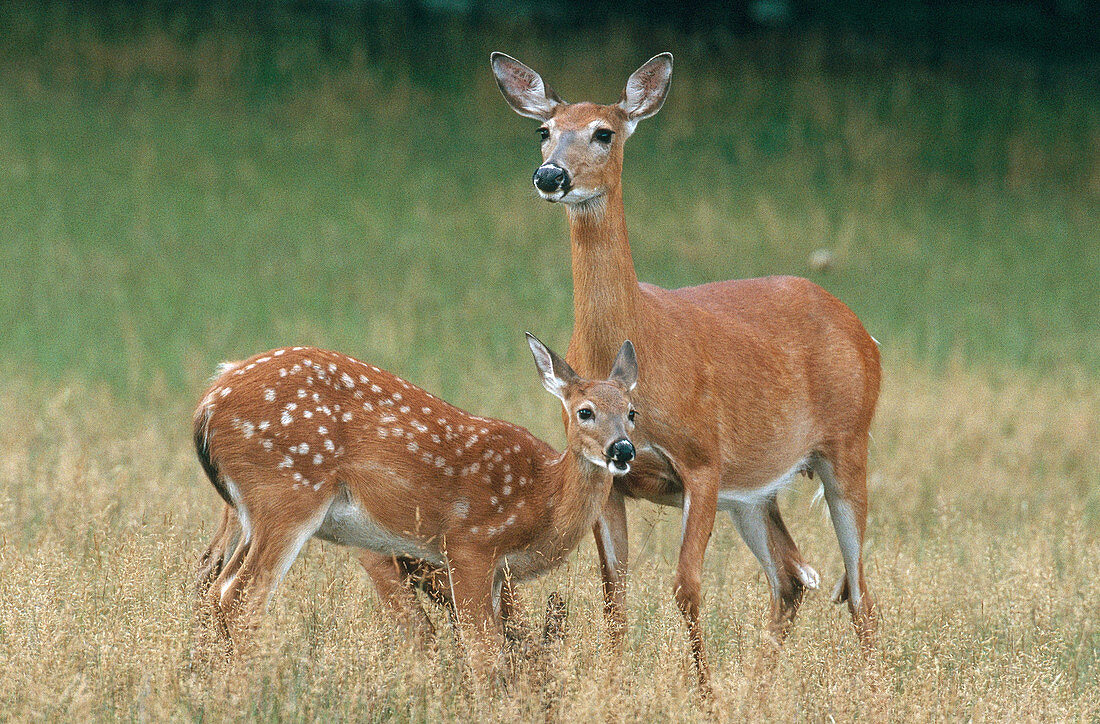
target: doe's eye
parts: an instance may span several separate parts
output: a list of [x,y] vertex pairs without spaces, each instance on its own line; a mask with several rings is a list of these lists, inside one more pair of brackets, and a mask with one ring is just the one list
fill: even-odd
[[582,408],[577,411],[577,416],[579,420],[584,421],[592,419],[594,415],[593,410],[586,408]]
[[606,144],[611,142],[614,132],[609,129],[605,129],[601,128],[596,130],[593,136],[594,140]]
[[636,411],[632,409],[628,412],[628,420],[633,423],[635,420],[636,415]]
[[541,141],[545,141],[548,140],[550,133],[549,129],[546,127],[540,127],[537,132]]

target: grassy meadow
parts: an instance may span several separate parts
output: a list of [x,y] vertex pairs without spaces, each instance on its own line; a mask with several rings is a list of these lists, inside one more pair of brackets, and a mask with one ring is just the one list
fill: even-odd
[[[522,590],[532,627],[550,591],[561,591],[570,607],[566,640],[515,667],[507,687],[480,698],[465,684],[443,615],[438,651],[408,651],[347,550],[312,542],[275,597],[261,649],[245,677],[229,681],[192,662],[191,593],[194,566],[214,527],[220,501],[202,475],[189,443],[190,412],[215,363],[286,343],[328,345],[392,370],[467,409],[519,422],[560,446],[558,404],[541,390],[522,339],[526,329],[564,351],[573,317],[565,212],[535,199],[529,180],[538,158],[535,125],[507,109],[489,73],[488,52],[501,49],[536,67],[565,99],[614,100],[632,69],[661,49],[677,56],[670,101],[628,141],[623,187],[638,276],[666,286],[773,273],[808,275],[851,305],[882,345],[885,378],[872,444],[867,576],[880,606],[880,655],[864,665],[845,610],[826,601],[842,562],[823,508],[810,502],[816,484],[803,480],[782,499],[788,526],[827,586],[808,597],[788,645],[774,656],[762,641],[768,587],[728,519],[717,521],[704,575],[704,612],[721,720],[1096,720],[1100,715],[1100,68],[992,55],[931,63],[884,43],[824,36],[737,38],[614,29],[547,33],[522,23],[480,30],[443,21],[427,37],[399,22],[327,23],[290,15],[253,26],[228,17],[194,25],[153,16],[130,23],[17,5],[0,7],[0,633],[0,713],[13,720],[286,719],[694,720],[700,717],[685,635],[671,595],[680,511],[633,505],[628,646],[620,664],[605,652],[594,546],[587,540],[565,566]],[[826,273],[811,270],[809,257],[827,248],[836,262]]]

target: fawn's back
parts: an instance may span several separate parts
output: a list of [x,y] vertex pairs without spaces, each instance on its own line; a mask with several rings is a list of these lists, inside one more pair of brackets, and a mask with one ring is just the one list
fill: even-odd
[[441,561],[444,536],[486,536],[505,549],[544,514],[550,502],[534,484],[542,459],[554,454],[551,448],[524,429],[505,422],[474,416],[379,368],[333,351],[295,346],[263,353],[244,361],[225,365],[196,409],[194,424],[196,445],[207,471],[222,497],[242,513],[242,524],[252,520],[302,519],[302,510],[315,509],[322,519],[316,536],[344,544]]

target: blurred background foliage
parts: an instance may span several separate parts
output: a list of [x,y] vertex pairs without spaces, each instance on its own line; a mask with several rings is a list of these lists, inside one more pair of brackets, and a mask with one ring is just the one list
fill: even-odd
[[[534,66],[568,100],[615,101],[629,72],[657,51],[677,56],[671,99],[627,144],[624,178],[628,220],[640,278],[669,286],[772,273],[809,275],[854,307],[891,357],[937,368],[956,363],[993,369],[1100,370],[1100,73],[1094,3],[784,2],[747,3],[473,2],[328,3],[20,3],[0,8],[0,361],[32,379],[86,379],[148,402],[192,398],[216,361],[291,342],[330,345],[382,364],[475,409],[494,413],[493,387],[529,377],[521,332],[528,328],[563,349],[572,323],[569,254],[564,213],[535,199],[528,182],[538,157],[533,125],[506,108],[488,71],[488,52],[502,49]],[[824,249],[833,263],[822,272],[809,259]]]

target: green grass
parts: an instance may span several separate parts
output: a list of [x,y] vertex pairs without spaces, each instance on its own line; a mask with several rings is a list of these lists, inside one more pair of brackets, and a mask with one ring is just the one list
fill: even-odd
[[[483,702],[469,696],[449,642],[427,658],[404,650],[347,552],[313,543],[276,598],[272,643],[238,690],[190,668],[190,579],[220,503],[202,477],[188,442],[189,413],[215,362],[290,342],[328,345],[386,367],[473,411],[511,419],[560,444],[560,419],[533,374],[521,332],[528,329],[562,350],[573,322],[565,213],[534,198],[529,179],[538,158],[533,125],[506,108],[488,72],[488,51],[502,49],[537,67],[566,99],[615,100],[630,70],[666,48],[677,55],[671,100],[629,140],[623,184],[639,277],[669,286],[772,273],[808,274],[853,307],[883,346],[886,377],[872,445],[868,575],[883,612],[881,661],[862,669],[846,614],[813,595],[773,669],[760,664],[767,587],[727,520],[719,520],[705,570],[704,618],[724,715],[738,719],[1088,719],[1100,712],[1096,560],[1100,552],[1100,397],[1100,96],[1093,69],[998,61],[928,67],[895,48],[821,37],[736,39],[611,28],[560,37],[523,24],[478,30],[445,22],[423,37],[397,22],[331,26],[288,13],[255,28],[240,20],[90,19],[51,7],[0,9],[0,435],[0,709],[14,718],[297,719],[698,719],[686,641],[669,591],[679,536],[675,511],[632,505],[632,574],[627,662],[617,677],[602,648],[598,585],[590,541],[562,568],[524,590],[533,613],[552,589],[570,592],[570,636],[546,663],[523,667],[512,687]],[[794,536],[829,583],[841,568],[835,542],[805,484],[782,500]],[[807,263],[815,249],[832,249],[837,264],[825,275]]]
[[[468,388],[450,368],[520,363],[525,354],[519,333],[529,328],[562,345],[570,326],[568,248],[562,211],[534,199],[528,180],[538,156],[531,123],[512,115],[494,89],[486,60],[489,49],[504,48],[536,65],[565,97],[610,100],[650,48],[636,48],[625,35],[582,35],[564,59],[544,41],[444,27],[428,59],[379,54],[401,33],[324,54],[309,31],[206,31],[190,41],[154,27],[106,39],[76,22],[8,15],[13,42],[5,45],[0,83],[0,219],[0,324],[6,329],[0,357],[36,375],[97,379],[134,398],[190,394],[216,360],[291,341],[336,346],[399,370],[460,399]],[[671,101],[628,143],[624,184],[639,276],[666,286],[773,273],[812,275],[858,311],[887,351],[937,365],[949,360],[1053,368],[1069,364],[1100,370],[1100,238],[1094,222],[1100,215],[1100,95],[1082,70],[1043,74],[1025,65],[963,72],[915,66],[872,50],[845,52],[821,40],[744,42],[714,53],[686,37],[658,37],[647,42],[678,54]],[[806,259],[818,247],[835,250],[837,271],[815,277]]]

